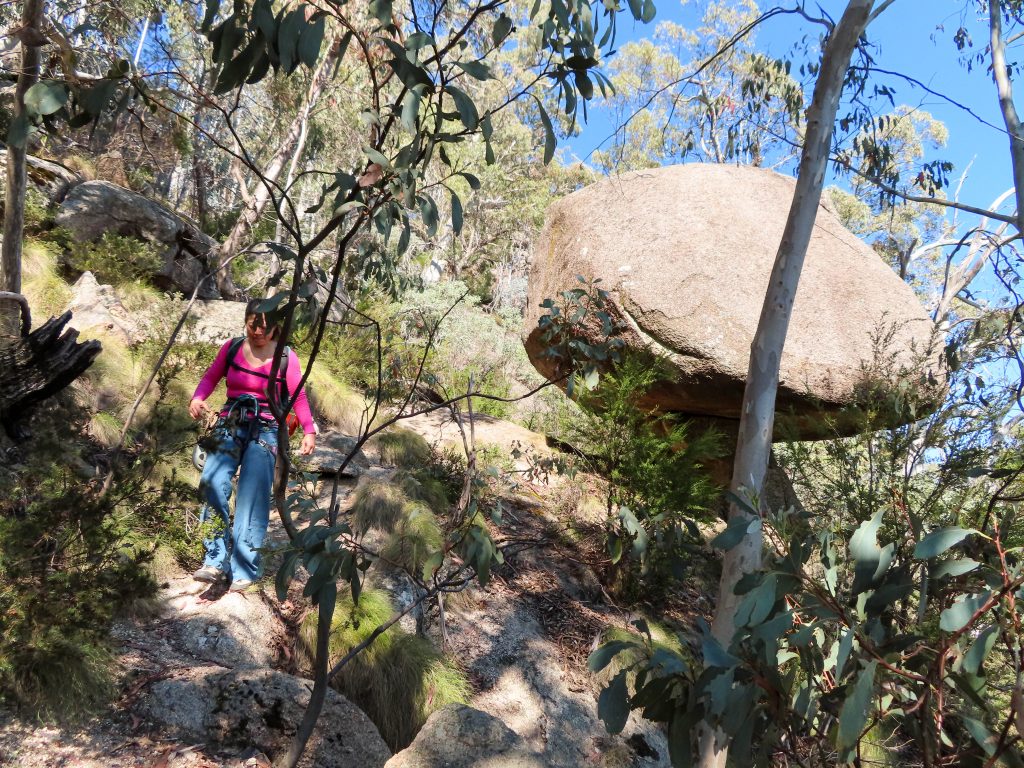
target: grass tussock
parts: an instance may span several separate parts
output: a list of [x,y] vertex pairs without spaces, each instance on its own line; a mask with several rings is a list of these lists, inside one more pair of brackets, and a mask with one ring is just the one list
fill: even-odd
[[23,292],[28,299],[32,310],[34,326],[51,317],[59,316],[70,303],[72,296],[72,290],[58,274],[58,255],[56,245],[27,238],[24,245],[22,264],[22,276]]
[[391,532],[402,516],[404,505],[408,502],[408,498],[401,488],[390,482],[379,480],[369,480],[360,483],[356,490],[351,512],[353,529],[358,533],[365,533],[372,529]]
[[432,554],[439,551],[442,547],[444,537],[435,515],[425,503],[417,501],[410,501],[403,507],[402,515],[385,544],[382,553],[384,559],[398,566],[414,572],[420,570]]
[[410,430],[397,428],[381,433],[374,441],[375,445],[379,452],[381,463],[392,466],[413,470],[421,468],[431,460],[431,449],[425,438]]
[[96,644],[80,642],[76,639],[64,636],[56,627],[34,643],[0,659],[10,690],[19,706],[43,720],[76,720],[96,713],[111,701],[115,690],[113,656],[108,650]]
[[400,472],[395,475],[394,482],[411,501],[422,502],[436,514],[441,515],[448,511],[450,504],[444,484],[435,478],[424,476],[415,476],[409,473]]
[[123,424],[116,416],[108,412],[97,412],[92,414],[88,427],[89,435],[105,448],[112,448],[117,444]]
[[[396,625],[376,639],[374,643],[343,667],[332,683],[337,689],[363,709],[375,724],[390,748],[395,752],[408,746],[432,712],[450,704],[467,702],[472,692],[467,678],[457,665],[442,654],[426,639],[402,632]],[[339,598],[330,638],[330,661],[333,665],[349,650],[367,637],[392,615],[393,608],[386,592],[366,589],[355,607],[349,598]],[[311,613],[301,625],[296,651],[299,662],[307,668],[311,667],[316,630],[316,613]]]
[[345,434],[356,435],[360,433],[365,420],[366,400],[335,376],[325,366],[315,365],[310,375],[308,392],[312,407],[319,418]]

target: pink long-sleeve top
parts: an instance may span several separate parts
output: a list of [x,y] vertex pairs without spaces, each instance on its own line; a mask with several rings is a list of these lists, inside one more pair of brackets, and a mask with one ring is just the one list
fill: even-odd
[[[202,378],[192,398],[205,400],[214,390],[221,379],[226,377],[227,395],[229,399],[245,395],[252,395],[262,402],[266,401],[266,391],[272,360],[268,360],[264,365],[256,367],[251,365],[245,357],[240,345],[233,361],[234,365],[229,366],[227,358],[231,341],[227,341],[220,349],[217,356]],[[315,427],[304,387],[296,398],[293,407],[294,412],[306,434],[315,433]],[[290,395],[294,393],[300,382],[302,373],[301,365],[294,350],[289,350],[289,358],[285,377],[288,390]],[[241,370],[236,366],[266,374],[262,377]]]

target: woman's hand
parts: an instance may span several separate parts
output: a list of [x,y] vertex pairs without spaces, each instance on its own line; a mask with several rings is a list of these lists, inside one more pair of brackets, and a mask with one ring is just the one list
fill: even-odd
[[191,400],[189,406],[189,414],[193,420],[199,420],[208,409],[205,403],[202,399],[196,398]]
[[316,438],[315,433],[307,433],[303,435],[299,452],[302,456],[309,455],[314,451]]

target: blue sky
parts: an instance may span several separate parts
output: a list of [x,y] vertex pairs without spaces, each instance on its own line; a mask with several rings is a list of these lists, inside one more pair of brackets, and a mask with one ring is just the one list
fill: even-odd
[[[960,107],[900,79],[888,76],[884,81],[896,90],[895,103],[918,106],[944,122],[949,130],[948,146],[934,155],[955,163],[950,185],[956,185],[962,170],[972,165],[961,195],[961,201],[983,207],[1012,185],[1009,166],[1008,143],[1004,134],[994,86],[982,63],[969,72],[959,61],[952,36],[962,24],[971,32],[974,53],[982,53],[987,42],[987,18],[981,17],[973,0],[898,0],[871,25],[868,36],[878,47],[875,58],[877,67],[906,75],[957,103]],[[807,34],[818,35],[817,29],[796,16],[782,16],[771,19],[757,31],[757,48],[782,58],[793,40]],[[667,20],[694,27],[705,3],[701,0],[682,3],[678,0],[657,1],[658,13],[653,24],[621,24],[619,42],[651,36],[658,21]],[[614,129],[600,109],[594,109],[580,135],[564,142],[568,155],[584,158]],[[840,0],[821,0],[819,6],[837,20],[846,4]],[[1024,84],[1017,98],[1024,104]],[[818,9],[810,2],[807,9],[814,14]],[[775,3],[761,2],[762,10]]]

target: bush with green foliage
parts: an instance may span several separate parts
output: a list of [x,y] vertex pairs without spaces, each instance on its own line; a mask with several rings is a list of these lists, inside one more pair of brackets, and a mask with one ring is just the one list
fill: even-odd
[[[783,446],[778,459],[793,480],[799,504],[758,515],[760,499],[739,499],[765,537],[764,569],[744,576],[737,586],[736,633],[723,644],[701,623],[689,645],[703,649],[702,663],[674,653],[651,654],[652,640],[643,633],[607,643],[590,657],[595,671],[623,655],[635,683],[617,674],[602,695],[602,716],[611,731],[619,730],[630,709],[642,709],[645,717],[667,724],[674,765],[686,765],[698,747],[693,737],[701,720],[721,729],[731,739],[730,758],[738,764],[766,764],[781,758],[806,764],[866,764],[882,742],[901,745],[890,749],[894,765],[1024,765],[1020,731],[1024,581],[1024,527],[1018,514],[1024,486],[1016,386],[983,380],[999,370],[991,362],[1006,351],[1003,321],[984,321],[955,330],[950,345],[974,348],[948,368],[949,395],[937,410],[899,428],[871,432],[879,414],[862,412],[864,429],[857,437]],[[739,545],[752,524],[745,515],[730,523],[711,543],[724,551]],[[894,412],[890,398],[904,396],[900,387],[874,402],[882,414]]]
[[66,262],[69,268],[79,273],[89,271],[95,274],[99,281],[117,286],[132,281],[151,281],[152,277],[164,267],[164,257],[153,244],[136,239],[107,232],[96,242],[75,242],[71,243],[66,256]]
[[4,626],[0,638],[0,691],[4,697],[42,717],[71,717],[87,713],[103,705],[114,689],[107,635],[113,619],[155,593],[155,585],[148,568],[152,547],[137,544],[132,528],[134,515],[144,516],[164,503],[161,492],[147,487],[138,477],[122,477],[107,495],[101,495],[95,482],[69,468],[84,463],[67,438],[81,431],[81,416],[72,404],[51,402],[50,424],[35,423],[37,435],[26,463],[4,470],[0,476],[0,611]]
[[688,423],[644,407],[643,398],[657,382],[665,377],[664,366],[645,355],[633,354],[625,356],[594,388],[579,395],[583,415],[570,441],[587,457],[592,469],[606,479],[606,527],[608,548],[612,563],[618,565],[624,588],[636,589],[638,576],[657,574],[652,581],[664,583],[664,576],[682,577],[691,554],[704,543],[695,522],[713,520],[713,506],[720,492],[703,468],[703,463],[722,455],[722,438],[713,431],[696,432]]
[[[465,675],[454,662],[435,649],[428,639],[405,633],[396,623],[343,668],[334,679],[333,685],[366,712],[392,750],[397,751],[407,747],[432,713],[450,704],[467,703],[472,690]],[[350,598],[339,596],[330,636],[330,664],[334,664],[352,648],[367,638],[376,628],[390,619],[394,610],[387,592],[371,589],[362,591],[357,605]],[[297,644],[299,663],[307,667],[311,665],[316,632],[316,613],[312,612],[303,622]]]
[[[501,398],[508,398],[517,390],[525,391],[528,386],[537,386],[542,380],[530,363],[518,335],[518,328],[510,329],[503,325],[499,316],[485,312],[479,305],[479,298],[468,293],[468,288],[458,280],[434,284],[422,292],[406,294],[402,306],[406,338],[424,344],[433,333],[433,347],[425,365],[426,374],[424,383],[435,389],[446,399],[466,394],[472,380],[473,391]],[[485,398],[474,398],[474,412],[498,418],[508,418],[514,411],[514,404]]]

